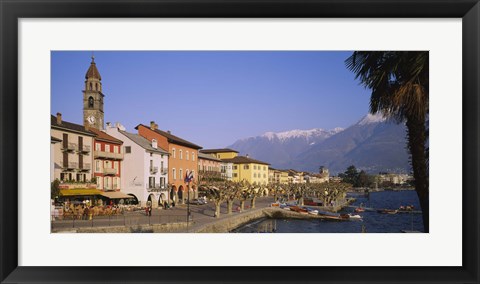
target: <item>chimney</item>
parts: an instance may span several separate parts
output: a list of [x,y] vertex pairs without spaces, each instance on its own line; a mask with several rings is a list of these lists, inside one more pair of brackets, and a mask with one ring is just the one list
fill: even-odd
[[166,132],[169,134],[171,134],[171,131],[169,130]]
[[246,154],[246,157],[249,158],[249,156],[250,155]]
[[62,114],[58,112],[57,112],[56,116],[57,120],[57,124],[60,125],[62,124]]
[[107,122],[106,125],[109,129],[111,126],[111,122]]
[[155,123],[156,122],[152,121],[151,120],[150,125],[151,130],[155,130]]
[[158,124],[155,123],[155,129],[158,129]]

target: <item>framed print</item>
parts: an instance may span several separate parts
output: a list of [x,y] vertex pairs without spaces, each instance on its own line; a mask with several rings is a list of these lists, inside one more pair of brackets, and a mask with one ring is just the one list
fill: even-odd
[[244,2],[172,1],[122,2],[57,1],[1,2],[2,21],[1,132],[1,283],[46,282],[321,282],[325,283],[416,282],[478,283],[478,203],[478,135],[479,1],[415,1],[411,2],[369,1],[262,1]]

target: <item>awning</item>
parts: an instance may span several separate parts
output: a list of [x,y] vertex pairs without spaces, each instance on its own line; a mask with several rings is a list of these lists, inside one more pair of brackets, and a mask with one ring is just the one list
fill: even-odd
[[128,195],[121,192],[116,191],[112,191],[110,192],[102,192],[100,193],[101,195],[110,199],[124,199],[135,198],[132,196]]
[[82,189],[60,189],[60,196],[88,196],[101,195],[102,193],[100,190],[96,189],[86,189],[80,188]]

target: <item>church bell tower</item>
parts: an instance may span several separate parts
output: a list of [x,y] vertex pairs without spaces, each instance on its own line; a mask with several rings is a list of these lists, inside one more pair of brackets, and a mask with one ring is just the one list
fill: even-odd
[[91,64],[85,76],[85,87],[83,91],[83,122],[84,126],[88,127],[92,127],[101,130],[104,128],[104,112],[103,107],[104,95],[102,92],[102,88],[101,77],[94,60],[94,56],[92,56]]

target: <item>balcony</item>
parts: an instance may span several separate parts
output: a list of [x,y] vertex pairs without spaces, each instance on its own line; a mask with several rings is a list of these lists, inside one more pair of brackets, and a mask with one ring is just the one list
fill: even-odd
[[77,169],[78,167],[78,162],[68,162],[66,163],[62,163],[62,166],[64,170],[70,170]]
[[117,169],[113,168],[103,168],[103,174],[106,175],[116,175],[117,171]]
[[91,149],[90,145],[82,145],[82,147],[79,147],[79,152],[84,153],[89,153],[90,151],[90,147]]
[[152,167],[151,165],[150,170],[150,174],[156,174],[158,171],[158,167]]
[[63,146],[62,150],[65,151],[75,151],[77,148],[77,144],[75,143],[66,143],[66,146],[64,143]]
[[154,185],[152,184],[147,185],[147,191],[150,192],[158,192],[167,190],[165,186],[161,186],[161,185],[157,183],[157,184]]
[[115,160],[123,160],[124,158],[124,154],[122,153],[117,153],[101,151],[94,151],[94,158],[106,159]]
[[166,175],[168,173],[168,169],[163,167],[161,169],[161,173],[162,175]]
[[89,163],[82,163],[84,164],[80,165],[78,169],[80,170],[78,171],[87,171],[91,170],[91,164]]

